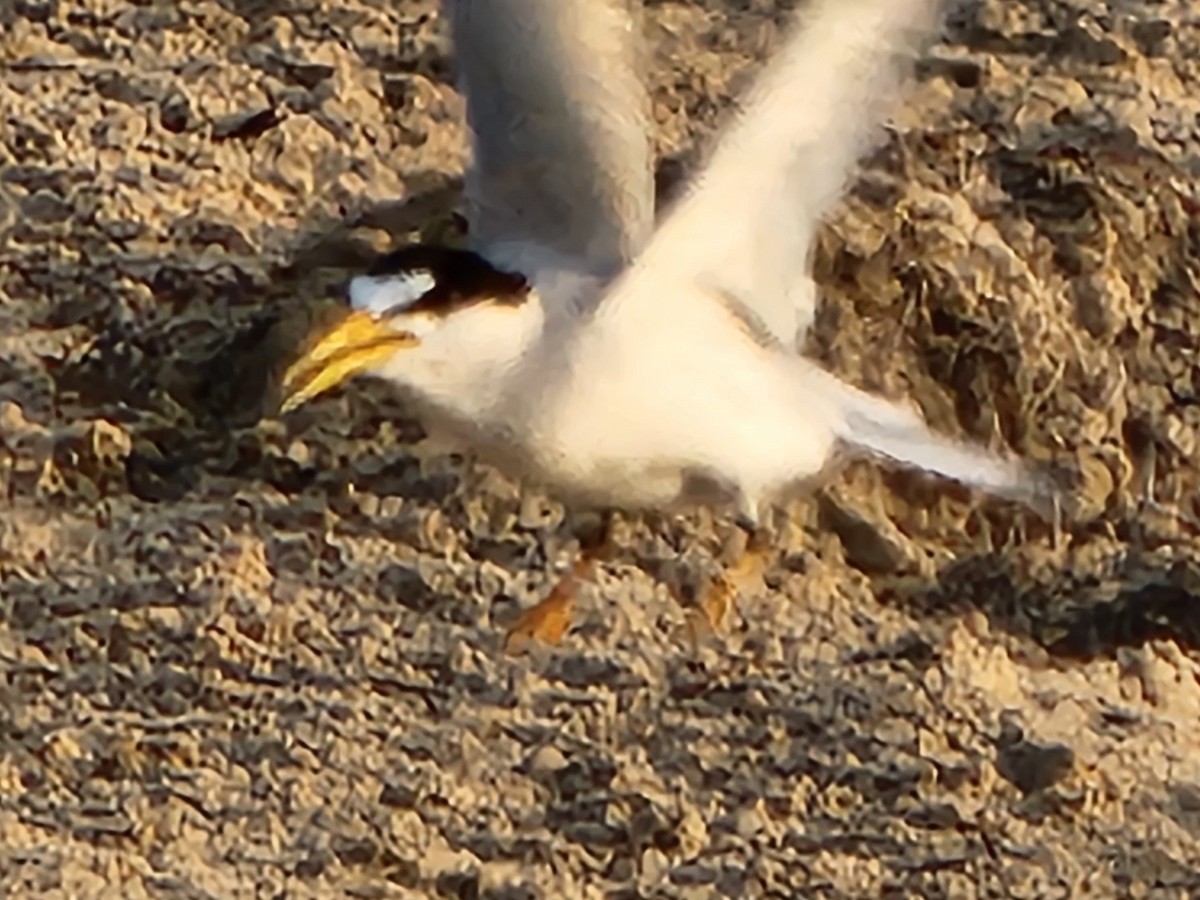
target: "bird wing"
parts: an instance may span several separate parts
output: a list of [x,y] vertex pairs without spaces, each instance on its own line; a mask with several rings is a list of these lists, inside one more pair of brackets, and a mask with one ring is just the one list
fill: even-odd
[[[767,67],[678,204],[670,210],[643,253],[603,297],[596,353],[601,365],[630,365],[616,351],[652,358],[649,370],[658,376],[659,356],[644,334],[665,346],[700,341],[711,366],[721,367],[723,359],[714,328],[729,329],[728,306],[738,307],[748,334],[757,341],[793,345],[796,326],[811,311],[796,307],[813,299],[804,289],[812,241],[821,218],[839,198],[889,96],[894,96],[904,68],[900,58],[933,30],[942,0],[809,0],[780,51]],[[1056,487],[1031,466],[933,432],[914,411],[846,384],[803,357],[794,359],[795,414],[804,416],[818,434],[822,418],[849,451],[886,459],[1040,506]],[[709,298],[727,307],[722,315],[713,315],[719,306],[700,306]]]
[[654,194],[648,96],[642,76],[642,41],[632,0],[446,0],[453,33],[458,87],[465,96],[473,159],[465,179],[472,246],[495,262],[532,275],[551,259],[604,277],[617,273],[640,250],[652,231]]
[[[859,157],[865,152],[906,72],[902,58],[934,30],[941,4],[938,0],[809,0],[797,14],[789,36],[760,75],[681,198],[666,215],[636,266],[650,283],[661,284],[664,278],[689,280],[741,304],[779,340],[792,347],[800,327],[812,318],[816,297],[808,276],[812,244],[821,220],[843,194]],[[672,291],[651,291],[669,304]]]

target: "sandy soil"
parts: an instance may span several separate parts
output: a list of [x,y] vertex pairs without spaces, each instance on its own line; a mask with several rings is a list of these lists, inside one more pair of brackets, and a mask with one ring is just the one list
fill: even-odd
[[[700,517],[661,528],[631,527],[562,646],[511,659],[500,651],[502,624],[545,592],[569,549],[558,507],[462,460],[428,455],[386,389],[357,383],[282,421],[261,413],[280,355],[370,250],[451,227],[463,154],[461,111],[431,0],[193,0],[179,4],[81,0],[17,0],[0,4],[0,845],[0,892],[9,897],[1184,897],[1200,895],[1200,517],[1196,458],[1200,430],[1199,1],[987,0],[956,16],[946,41],[929,52],[912,98],[825,236],[818,268],[827,293],[816,353],[858,384],[915,397],[937,426],[1074,468],[1081,481],[1061,528],[941,485],[859,467],[781,521],[777,554],[741,595],[723,635],[693,647],[685,613],[650,572],[709,572],[729,529]],[[647,7],[664,184],[677,175],[774,39],[786,5],[769,0],[656,2]]]

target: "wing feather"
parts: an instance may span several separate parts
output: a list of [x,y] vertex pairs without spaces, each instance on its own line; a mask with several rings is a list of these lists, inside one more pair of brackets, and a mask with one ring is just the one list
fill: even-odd
[[[937,0],[811,0],[802,7],[785,42],[765,68],[676,205],[667,214],[638,264],[655,284],[665,272],[737,299],[755,314],[779,340],[791,347],[812,316],[817,296],[808,277],[812,244],[821,221],[842,195],[858,161],[879,129],[907,69],[905,56],[933,32],[942,3]],[[666,300],[671,292],[655,292]]]
[[643,78],[643,52],[639,21],[629,0],[447,0],[454,39],[458,85],[466,98],[473,157],[466,179],[471,244],[490,258],[533,275],[550,257],[607,277],[623,268],[643,246],[653,227],[653,170],[648,97]]

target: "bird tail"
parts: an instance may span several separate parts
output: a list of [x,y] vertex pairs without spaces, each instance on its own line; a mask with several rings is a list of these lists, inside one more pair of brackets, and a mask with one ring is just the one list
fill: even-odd
[[893,402],[867,393],[841,381],[831,374],[813,365],[813,370],[822,383],[820,388],[837,410],[835,434],[852,453],[889,460],[904,466],[934,473],[995,495],[1025,503],[1046,516],[1053,510],[1058,489],[1050,473],[1038,471],[1026,461],[1005,457],[981,446],[969,444],[934,432],[916,412]]

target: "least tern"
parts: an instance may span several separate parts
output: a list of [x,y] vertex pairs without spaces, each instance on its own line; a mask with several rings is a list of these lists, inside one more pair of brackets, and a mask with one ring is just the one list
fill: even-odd
[[704,504],[727,510],[746,531],[757,530],[763,508],[799,493],[838,460],[865,457],[934,473],[985,491],[1035,505],[1051,490],[1030,464],[934,433],[916,411],[848,385],[797,351],[817,299],[809,273],[810,248],[821,219],[839,199],[894,97],[916,43],[937,33],[938,0],[808,0],[679,199],[655,222],[652,151],[637,10],[622,0],[446,0],[455,43],[458,84],[466,99],[473,157],[466,178],[469,249],[411,245],[385,256],[350,283],[348,312],[333,329],[316,337],[283,377],[283,410],[290,410],[355,374],[394,382],[430,431],[447,433],[511,476],[541,485],[572,509],[673,512]]

